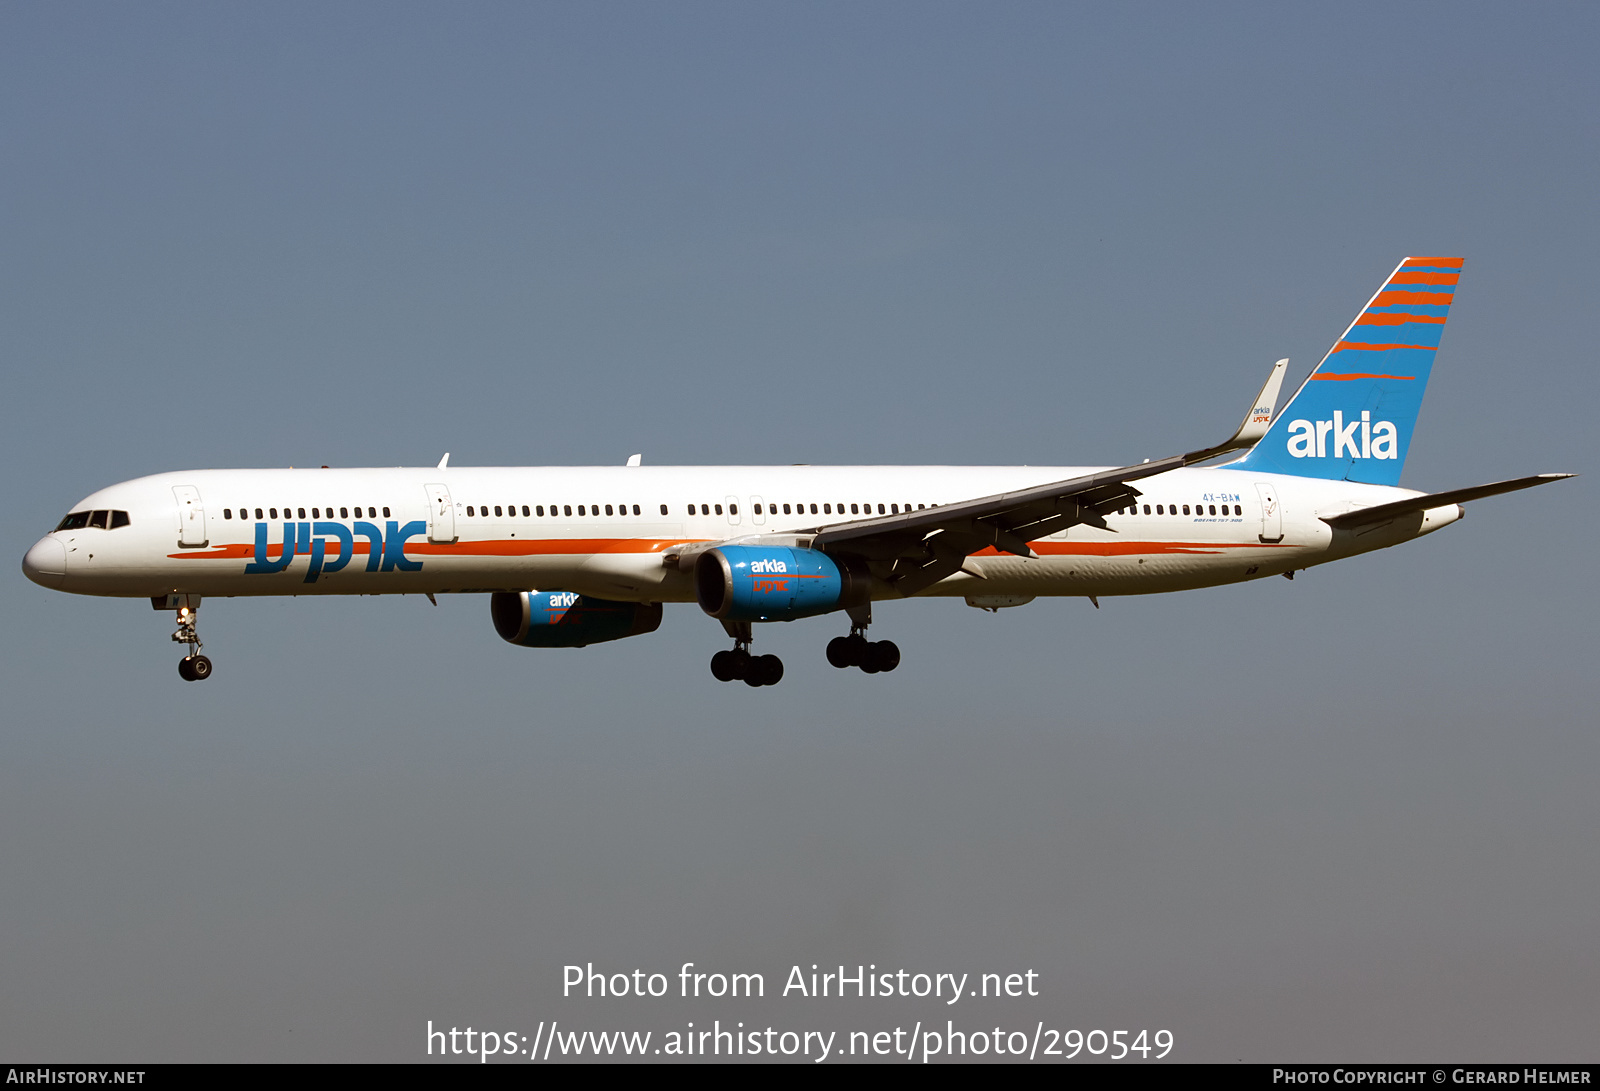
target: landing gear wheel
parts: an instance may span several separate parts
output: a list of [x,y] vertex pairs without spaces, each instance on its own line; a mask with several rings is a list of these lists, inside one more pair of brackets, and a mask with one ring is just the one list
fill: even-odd
[[753,664],[759,661],[751,657],[743,647],[716,652],[711,659],[711,671],[718,680],[726,682],[749,678]]
[[784,671],[781,659],[775,655],[764,655],[751,658],[748,671],[744,677],[745,683],[753,688],[768,685],[773,685],[782,679]]
[[855,665],[855,660],[852,655],[853,647],[850,638],[841,636],[831,639],[826,648],[826,656],[829,663],[836,668],[845,669]]
[[190,661],[189,675],[192,680],[201,681],[208,679],[212,673],[212,664],[208,657],[201,655],[195,655]]
[[897,645],[891,641],[885,640],[871,645],[870,657],[878,672],[890,672],[897,668],[901,660],[901,655]]
[[182,679],[188,681],[195,681],[196,679],[192,669],[192,657],[185,657],[179,660],[178,671]]

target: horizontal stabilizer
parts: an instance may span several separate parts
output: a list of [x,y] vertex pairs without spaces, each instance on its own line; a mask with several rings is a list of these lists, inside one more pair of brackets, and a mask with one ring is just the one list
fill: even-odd
[[1345,528],[1383,521],[1403,515],[1466,502],[1490,496],[1532,487],[1576,476],[1575,474],[1542,474],[1444,492],[1413,497],[1333,516],[1322,516],[1323,521],[1335,528]]

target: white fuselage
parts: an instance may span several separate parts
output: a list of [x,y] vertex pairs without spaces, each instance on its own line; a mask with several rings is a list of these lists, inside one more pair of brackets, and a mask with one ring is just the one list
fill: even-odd
[[[95,492],[73,508],[73,512],[127,512],[126,525],[56,530],[29,551],[29,578],[64,591],[107,596],[481,593],[506,590],[566,590],[608,599],[646,602],[695,601],[693,578],[670,554],[696,543],[791,533],[1065,480],[1094,472],[1086,467],[627,467],[194,470],[139,478]],[[1412,539],[1460,518],[1455,504],[1352,531],[1335,531],[1319,518],[1417,495],[1411,490],[1219,468],[1184,468],[1138,481],[1139,506],[1106,516],[1106,529],[1081,524],[1032,544],[1037,560],[986,550],[922,595],[991,596],[1104,596],[1172,591],[1276,575]],[[284,564],[286,524],[298,547]],[[886,583],[873,597],[899,597]]]

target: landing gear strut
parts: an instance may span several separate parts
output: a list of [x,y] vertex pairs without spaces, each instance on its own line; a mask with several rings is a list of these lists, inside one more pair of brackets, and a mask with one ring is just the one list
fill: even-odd
[[716,652],[711,659],[711,672],[721,682],[741,680],[752,688],[776,684],[783,677],[784,669],[781,659],[775,655],[752,656],[748,650],[752,639],[750,622],[725,622],[724,627],[735,640],[735,648]]
[[871,622],[870,607],[858,610],[853,608],[849,613],[852,624],[849,636],[833,638],[826,647],[826,655],[830,664],[837,668],[859,667],[864,673],[871,674],[893,671],[900,664],[901,655],[897,645],[889,640],[873,642],[866,639],[865,631]]
[[178,667],[180,677],[187,681],[203,681],[212,675],[212,664],[209,658],[199,653],[203,646],[197,635],[197,609],[186,605],[176,609],[177,630],[171,636],[172,641],[189,645],[189,655],[180,660]]

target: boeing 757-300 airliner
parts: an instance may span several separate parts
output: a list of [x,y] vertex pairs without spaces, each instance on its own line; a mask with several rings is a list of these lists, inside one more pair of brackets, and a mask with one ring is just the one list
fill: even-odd
[[825,649],[831,665],[874,673],[896,669],[901,655],[893,641],[866,639],[874,603],[915,596],[952,596],[989,610],[1022,605],[1041,595],[1091,598],[1175,591],[1263,578],[1410,541],[1462,518],[1462,503],[1571,476],[1548,473],[1428,495],[1397,486],[1463,261],[1455,258],[1408,257],[1396,268],[1279,414],[1273,414],[1287,361],[1279,361],[1236,434],[1219,446],[1116,468],[821,466],[645,467],[636,455],[617,467],[449,468],[448,455],[434,468],[193,470],[139,478],[92,493],[25,554],[24,572],[41,586],[79,594],[144,598],[178,618],[173,640],[189,646],[178,673],[189,681],[211,676],[195,625],[202,598],[274,595],[487,594],[494,628],[505,640],[532,648],[577,647],[653,632],[666,602],[693,602],[722,624],[735,645],[711,658],[715,678],[758,686],[777,683],[784,669],[776,655],[751,655],[753,625],[842,611],[850,626]]

